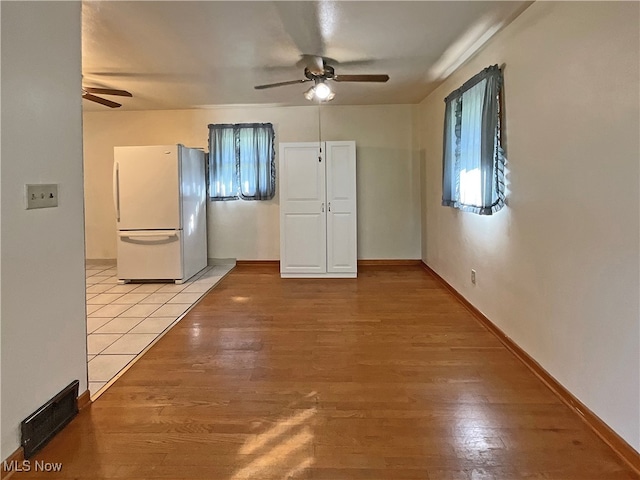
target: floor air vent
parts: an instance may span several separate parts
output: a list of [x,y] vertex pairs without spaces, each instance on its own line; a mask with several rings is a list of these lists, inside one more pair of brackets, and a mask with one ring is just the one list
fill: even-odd
[[21,423],[21,443],[24,450],[24,456],[28,459],[38,451],[57,433],[73,419],[78,414],[77,401],[79,386],[79,382],[76,380],[32,414]]

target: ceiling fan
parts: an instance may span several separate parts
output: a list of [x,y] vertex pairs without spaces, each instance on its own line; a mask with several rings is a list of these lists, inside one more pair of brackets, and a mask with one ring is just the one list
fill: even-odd
[[117,108],[121,106],[121,104],[92,94],[110,95],[119,96],[131,97],[133,96],[130,92],[123,90],[104,88],[82,87],[82,98],[91,101],[104,105],[111,108]]
[[304,93],[305,97],[309,100],[329,101],[333,99],[335,94],[327,83],[328,80],[339,82],[372,82],[383,83],[389,81],[389,75],[385,74],[369,74],[347,75],[339,75],[335,73],[335,69],[330,65],[320,56],[304,55],[307,65],[304,69],[304,78],[302,79],[281,82],[255,86],[254,88],[259,90],[276,87],[298,84],[313,81],[314,85]]

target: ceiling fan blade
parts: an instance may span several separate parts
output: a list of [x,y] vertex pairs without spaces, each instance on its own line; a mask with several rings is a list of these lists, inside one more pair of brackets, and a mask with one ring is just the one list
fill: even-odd
[[295,80],[276,83],[255,86],[254,88],[258,90],[276,87],[289,85],[298,84],[310,81],[310,79],[301,79],[299,80]]
[[99,97],[98,97],[86,92],[82,93],[82,98],[113,108],[117,108],[121,106],[121,104]]
[[123,90],[103,88],[83,87],[83,90],[89,93],[93,93],[111,95],[131,97],[134,96],[130,92]]
[[387,82],[389,79],[389,75],[383,74],[364,74],[362,75],[335,75],[333,78],[334,81],[339,82]]

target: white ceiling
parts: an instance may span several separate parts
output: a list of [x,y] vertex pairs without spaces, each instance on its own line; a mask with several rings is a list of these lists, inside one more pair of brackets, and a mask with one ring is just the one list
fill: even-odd
[[[176,109],[239,104],[308,105],[302,94],[310,84],[294,85],[255,91],[254,85],[304,78],[301,54],[319,55],[330,58],[337,74],[385,73],[391,76],[387,84],[331,83],[336,95],[333,104],[390,104],[419,102],[447,75],[492,35],[531,3],[520,1],[372,1],[288,1],[282,2],[254,1],[84,1],[83,6],[83,74],[85,86],[124,89],[133,93],[133,98],[105,97],[123,103],[123,110]],[[86,110],[108,110],[103,106],[84,100]]]

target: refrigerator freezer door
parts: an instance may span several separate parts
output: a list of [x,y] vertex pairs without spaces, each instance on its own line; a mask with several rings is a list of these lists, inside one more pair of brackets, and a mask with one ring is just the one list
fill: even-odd
[[166,146],[114,147],[114,201],[116,208],[117,230],[137,230],[180,229],[180,176],[177,144]]
[[185,279],[190,277],[206,267],[207,263],[206,204],[206,187],[204,153],[200,150],[180,147],[181,183],[181,206],[183,223],[182,227],[183,243],[183,262]]
[[117,275],[119,280],[183,280],[183,271],[181,259],[182,245],[182,234],[180,230],[144,230],[142,231],[119,231],[117,240],[118,254]]

